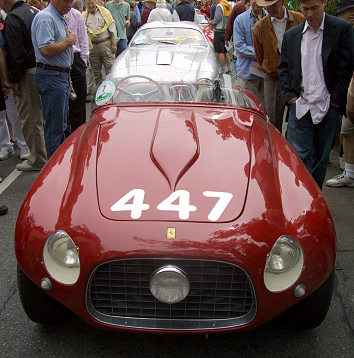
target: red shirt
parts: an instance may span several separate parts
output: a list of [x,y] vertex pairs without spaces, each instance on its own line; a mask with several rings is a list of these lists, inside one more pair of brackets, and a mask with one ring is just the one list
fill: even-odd
[[147,7],[143,8],[143,10],[141,14],[141,25],[145,24],[146,23],[147,23],[148,18],[151,11],[152,10]]
[[235,19],[239,14],[240,14],[247,10],[246,9],[244,4],[244,0],[241,1],[234,6],[231,14],[228,20],[228,23],[225,32],[225,41],[230,41],[230,40],[233,36],[233,27]]

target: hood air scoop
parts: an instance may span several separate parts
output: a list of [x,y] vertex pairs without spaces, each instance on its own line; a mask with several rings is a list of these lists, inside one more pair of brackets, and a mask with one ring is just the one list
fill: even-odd
[[[156,166],[168,181],[171,190],[175,190],[177,183],[185,173],[193,164],[197,159],[199,155],[199,145],[196,124],[195,120],[193,116],[193,112],[185,112],[183,116],[185,120],[181,122],[181,114],[179,110],[178,113],[162,111],[156,123],[153,140],[152,139],[150,154],[153,161]],[[173,124],[173,130],[170,129]]]
[[156,64],[159,65],[172,65],[173,57],[173,55],[171,51],[158,51],[156,60]]

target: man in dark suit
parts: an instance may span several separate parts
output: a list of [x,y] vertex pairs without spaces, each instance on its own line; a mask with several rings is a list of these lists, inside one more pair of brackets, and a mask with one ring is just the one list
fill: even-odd
[[281,85],[283,102],[289,105],[289,113],[287,139],[296,151],[321,189],[325,177],[330,149],[336,132],[340,113],[345,113],[346,95],[353,70],[354,52],[354,40],[351,24],[343,20],[324,13],[327,0],[298,0],[306,21],[288,31],[284,35],[278,72]]

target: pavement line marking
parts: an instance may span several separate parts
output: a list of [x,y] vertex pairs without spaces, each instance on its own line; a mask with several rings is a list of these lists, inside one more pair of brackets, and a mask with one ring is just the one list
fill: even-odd
[[23,172],[16,169],[14,171],[3,180],[4,181],[0,183],[0,194],[1,194],[18,178],[22,173]]

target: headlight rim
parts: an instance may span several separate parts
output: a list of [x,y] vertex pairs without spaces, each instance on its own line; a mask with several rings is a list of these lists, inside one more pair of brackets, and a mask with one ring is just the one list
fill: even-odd
[[[288,235],[281,235],[275,242],[270,252],[267,256],[267,259],[264,268],[263,276],[264,284],[267,290],[273,293],[278,293],[289,289],[298,282],[304,269],[305,260],[304,253],[301,243],[296,239]],[[299,248],[298,253],[298,258],[293,262],[294,264],[289,266],[286,270],[279,270],[272,273],[267,267],[268,255],[270,255],[276,245],[284,239],[284,237],[291,240],[294,245]]]
[[[76,244],[72,238],[66,231],[62,230],[57,230],[50,234],[47,238],[43,247],[43,263],[46,270],[50,276],[52,278],[57,282],[64,285],[72,285],[76,284],[80,276],[81,268],[79,253],[79,248]],[[49,251],[49,247],[48,243],[53,240],[57,240],[63,237],[65,237],[71,241],[69,241],[74,249],[77,259],[74,264],[69,264],[64,262],[56,257],[56,255]]]

